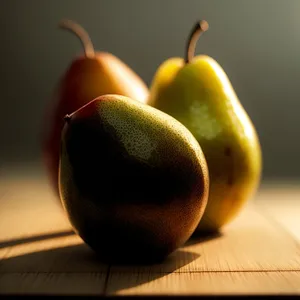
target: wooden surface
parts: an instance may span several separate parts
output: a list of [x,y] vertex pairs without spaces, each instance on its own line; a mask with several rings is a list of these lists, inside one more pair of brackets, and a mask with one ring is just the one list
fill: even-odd
[[0,184],[0,294],[22,293],[113,295],[155,295],[159,294],[168,295],[254,295],[261,294],[270,295],[287,294],[300,295],[300,185],[284,184],[262,186],[254,199],[230,225],[225,228],[221,234],[205,238],[191,238],[186,245],[174,253],[162,264],[146,266],[127,266],[105,265],[99,262],[94,254],[71,229],[69,223],[62,210],[55,200],[44,176],[33,172],[15,172],[1,177]]

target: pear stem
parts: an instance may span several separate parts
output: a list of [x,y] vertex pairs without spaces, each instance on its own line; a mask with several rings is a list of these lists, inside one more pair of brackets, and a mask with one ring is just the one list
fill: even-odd
[[64,121],[68,123],[69,123],[71,119],[71,115],[67,114],[66,116],[65,114]]
[[80,40],[84,49],[85,55],[88,58],[93,58],[95,55],[94,47],[88,34],[80,25],[71,20],[65,19],[59,22],[59,28],[63,29],[68,30],[77,36]]
[[192,30],[189,37],[186,49],[186,52],[185,63],[190,63],[194,57],[196,45],[199,38],[202,34],[204,32],[208,30],[209,26],[207,22],[208,21],[202,20],[198,22],[197,23]]

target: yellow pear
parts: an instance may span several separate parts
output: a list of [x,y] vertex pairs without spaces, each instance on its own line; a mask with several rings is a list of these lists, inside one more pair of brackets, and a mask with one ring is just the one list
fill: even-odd
[[206,55],[194,56],[196,43],[200,35],[208,29],[208,22],[200,21],[193,29],[188,40],[186,51],[186,58],[170,58],[161,65],[157,71],[151,84],[148,104],[169,114],[186,126],[193,134],[199,143],[204,153],[208,165],[210,180],[209,199],[204,215],[199,224],[197,231],[215,232],[234,218],[249,199],[254,195],[260,181],[262,166],[261,149],[257,133],[253,124],[237,96],[226,74],[220,65],[212,58]]

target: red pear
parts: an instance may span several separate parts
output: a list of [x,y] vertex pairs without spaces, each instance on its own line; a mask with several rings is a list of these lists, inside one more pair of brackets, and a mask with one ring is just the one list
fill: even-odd
[[43,126],[42,147],[43,157],[49,176],[51,184],[58,196],[58,175],[61,132],[64,125],[64,116],[78,109],[100,95],[111,94],[117,94],[129,97],[140,102],[145,103],[148,96],[148,89],[146,85],[138,75],[128,66],[118,58],[110,53],[104,52],[95,52],[91,41],[87,33],[81,26],[70,20],[65,20],[60,23],[60,28],[68,30],[78,36],[84,48],[84,54],[73,59],[73,60],[58,84],[53,100],[47,108]]

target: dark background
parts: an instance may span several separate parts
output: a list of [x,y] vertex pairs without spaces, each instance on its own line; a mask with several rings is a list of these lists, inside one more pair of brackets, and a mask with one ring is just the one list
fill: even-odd
[[0,95],[1,99],[0,116],[0,149],[1,165],[13,165],[21,163],[33,163],[40,160],[40,143],[38,136],[41,129],[43,113],[56,83],[73,58],[82,51],[79,41],[71,34],[57,29],[57,23],[63,18],[70,18],[80,23],[89,33],[97,50],[103,50],[113,53],[135,70],[149,85],[158,66],[168,57],[184,55],[185,42],[191,28],[197,19],[206,19],[210,25],[210,29],[200,40],[197,47],[197,54],[203,53],[211,56],[219,62],[229,77],[243,105],[254,122],[261,140],[264,164],[263,179],[300,178],[299,154],[300,150],[300,30],[300,0],[229,0],[223,1],[177,0],[125,0],[88,1],[78,0],[51,1],[39,0],[0,0]]

